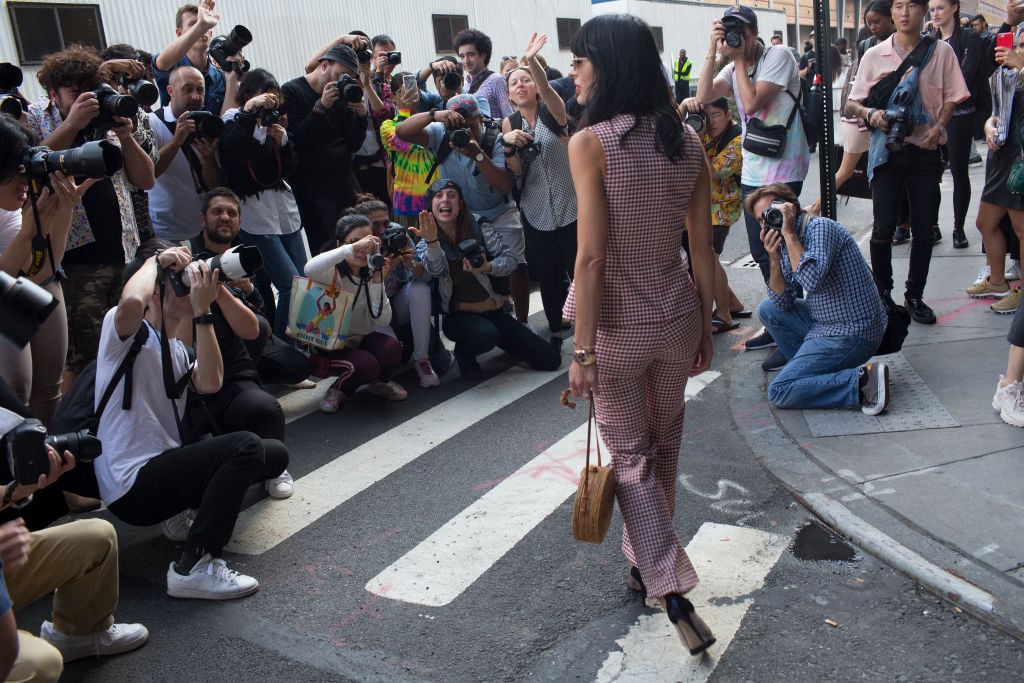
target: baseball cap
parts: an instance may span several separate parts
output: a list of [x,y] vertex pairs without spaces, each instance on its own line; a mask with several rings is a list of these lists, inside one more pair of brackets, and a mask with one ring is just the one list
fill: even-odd
[[425,199],[428,207],[430,206],[434,195],[444,189],[454,189],[462,199],[463,195],[461,187],[454,179],[442,178],[433,182],[428,189],[425,195]]
[[458,94],[450,98],[446,105],[446,109],[454,111],[459,111],[466,117],[475,117],[480,115],[479,105],[474,95],[462,93],[464,94]]
[[735,5],[728,8],[723,15],[723,17],[729,17],[731,16],[751,26],[757,26],[757,19],[753,10],[748,7],[740,5]]
[[354,72],[358,72],[359,68],[359,63],[356,55],[353,49],[347,45],[339,44],[332,47],[318,58],[318,62],[326,60],[336,62],[348,68]]

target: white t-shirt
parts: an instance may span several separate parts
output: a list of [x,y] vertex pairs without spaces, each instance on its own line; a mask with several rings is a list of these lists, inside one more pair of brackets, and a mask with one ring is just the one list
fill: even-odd
[[22,214],[20,210],[9,211],[0,209],[0,254],[8,249],[20,231]]
[[[118,383],[101,417],[97,435],[103,445],[102,455],[93,462],[102,500],[109,505],[127,493],[133,486],[139,469],[156,456],[180,445],[173,408],[164,391],[160,344],[160,333],[151,328],[148,339],[136,358],[133,373],[133,389],[131,410],[123,411],[124,380]],[[94,400],[98,404],[109,382],[134,342],[134,334],[123,341],[118,338],[114,322],[116,306],[104,315],[98,353]],[[181,379],[189,368],[190,356],[181,340],[171,339],[169,343],[175,378]],[[178,411],[184,412],[184,400],[178,399]]]
[[[764,49],[753,77],[754,81],[772,83],[784,87],[760,110],[749,114],[744,110],[741,98],[734,97],[742,125],[744,138],[746,136],[748,116],[755,116],[767,125],[786,125],[800,92],[799,70],[790,50],[783,46],[770,46]],[[760,187],[767,184],[804,181],[808,170],[810,153],[799,112],[793,116],[782,155],[778,157],[767,157],[754,154],[744,149],[741,183],[746,186]],[[738,93],[734,63],[730,63],[721,71],[721,77],[730,79],[734,95]]]
[[[156,237],[178,242],[192,239],[200,233],[199,216],[201,212],[201,195],[196,192],[196,186],[183,146],[176,154],[163,174],[156,178],[155,186],[149,191],[149,209]],[[172,140],[173,135],[156,113],[152,112],[148,114],[156,145],[161,148]],[[166,120],[173,123],[176,119],[170,108],[165,106],[162,111]]]

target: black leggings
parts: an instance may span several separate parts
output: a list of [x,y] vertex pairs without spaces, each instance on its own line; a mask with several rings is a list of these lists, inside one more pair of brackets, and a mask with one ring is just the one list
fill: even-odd
[[963,230],[971,196],[971,186],[968,167],[972,146],[977,111],[968,113],[954,115],[946,126],[947,138],[946,148],[949,168],[953,181],[954,230]]
[[288,451],[280,441],[261,439],[251,432],[235,432],[167,451],[148,461],[138,472],[132,489],[108,506],[112,513],[127,523],[140,526],[156,524],[188,508],[197,509],[196,516],[188,537],[189,544],[217,556],[230,539],[247,489],[254,483],[278,476],[288,466]]
[[554,333],[561,330],[562,322],[562,309],[567,296],[569,284],[573,278],[577,249],[577,222],[548,231],[537,229],[527,223],[524,216],[525,235],[530,249],[530,261],[535,265],[540,283],[540,292],[545,314],[550,330]]

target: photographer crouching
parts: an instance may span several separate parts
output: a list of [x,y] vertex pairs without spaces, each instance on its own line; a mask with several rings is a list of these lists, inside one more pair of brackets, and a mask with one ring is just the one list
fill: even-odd
[[863,119],[873,131],[868,154],[868,175],[871,182],[874,221],[870,247],[871,264],[877,288],[886,298],[894,287],[892,267],[892,241],[902,196],[908,195],[912,240],[904,301],[914,321],[920,324],[936,324],[936,315],[923,299],[934,241],[934,228],[937,224],[943,163],[939,146],[946,143],[946,125],[953,115],[956,104],[971,97],[955,54],[945,41],[921,34],[922,21],[928,10],[925,0],[894,0],[891,14],[897,31],[864,53],[844,113]]
[[[106,386],[133,344],[140,326],[147,326],[148,334],[135,363],[131,410],[123,410],[124,383],[118,384],[101,416],[97,435],[103,442],[104,454],[93,463],[102,498],[112,513],[131,525],[153,525],[191,508],[196,510],[179,558],[167,570],[167,593],[174,597],[221,600],[248,596],[259,588],[258,580],[229,569],[221,555],[232,534],[248,486],[280,475],[288,465],[287,451],[280,441],[261,439],[251,432],[236,432],[185,445],[182,439],[178,409],[186,383],[199,394],[214,394],[222,387],[223,361],[214,331],[211,307],[225,286],[203,261],[193,263],[190,250],[184,246],[163,249],[151,242],[140,248],[140,254],[126,270],[126,283],[118,305],[104,315],[96,376],[96,386]],[[180,297],[172,287],[170,274],[189,281],[188,295]],[[195,328],[195,354],[182,342]]]

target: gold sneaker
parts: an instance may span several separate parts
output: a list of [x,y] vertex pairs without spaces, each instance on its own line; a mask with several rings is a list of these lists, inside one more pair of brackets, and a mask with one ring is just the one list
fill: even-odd
[[977,298],[1002,298],[1010,294],[1010,288],[1007,282],[998,285],[992,284],[989,277],[985,277],[965,290],[970,297]]
[[990,306],[991,310],[998,314],[1012,314],[1016,312],[1021,299],[1022,288],[1015,288],[1009,294]]

